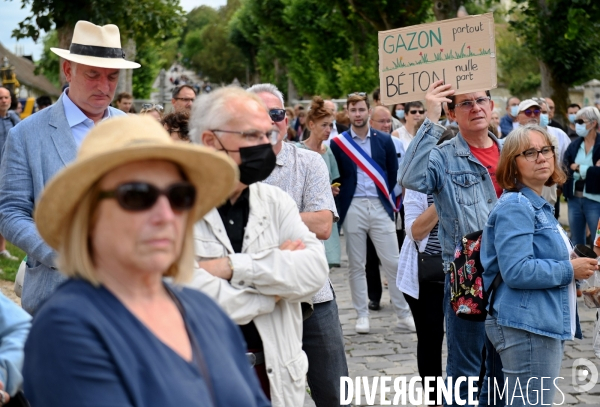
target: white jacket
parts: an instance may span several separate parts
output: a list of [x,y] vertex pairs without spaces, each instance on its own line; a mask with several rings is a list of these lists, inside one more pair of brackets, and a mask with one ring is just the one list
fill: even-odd
[[[272,406],[303,406],[305,394],[305,378],[308,368],[308,360],[302,349],[302,315],[300,302],[307,302],[324,284],[328,277],[328,266],[322,244],[302,221],[295,203],[290,196],[279,188],[261,183],[251,184],[249,198],[250,210],[241,253],[234,253],[218,211],[214,209],[194,226],[195,250],[198,261],[227,256],[231,258],[234,272],[230,282],[213,276],[204,270],[197,268],[190,286],[200,290],[213,298],[237,324],[243,325],[253,320],[263,342],[267,372],[270,382]],[[298,251],[280,250],[279,246],[287,240],[301,239],[307,248]],[[280,296],[280,300],[276,303],[275,296]]]

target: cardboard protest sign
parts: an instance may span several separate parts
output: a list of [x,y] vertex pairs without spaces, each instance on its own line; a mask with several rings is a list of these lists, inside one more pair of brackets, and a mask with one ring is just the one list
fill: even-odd
[[423,99],[430,84],[440,79],[449,84],[460,94],[491,89],[497,87],[497,78],[493,12],[481,15],[471,16],[379,32],[379,63],[381,98],[383,104],[387,105]]

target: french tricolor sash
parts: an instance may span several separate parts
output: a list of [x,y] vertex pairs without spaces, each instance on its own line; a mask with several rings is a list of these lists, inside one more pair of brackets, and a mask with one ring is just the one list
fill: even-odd
[[384,171],[352,138],[348,131],[347,131],[330,140],[343,150],[349,158],[368,175],[378,188],[388,200],[395,212],[399,211],[399,207],[393,192],[388,190],[386,178]]

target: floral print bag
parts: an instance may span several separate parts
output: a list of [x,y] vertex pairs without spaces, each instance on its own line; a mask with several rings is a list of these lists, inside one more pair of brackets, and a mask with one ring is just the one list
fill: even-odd
[[463,236],[462,241],[455,249],[455,259],[450,265],[450,276],[451,296],[450,301],[453,309],[457,316],[463,319],[476,322],[485,320],[487,315],[486,308],[490,294],[503,281],[499,272],[488,290],[484,291],[483,284],[483,267],[480,260],[480,254],[482,231],[478,231]]

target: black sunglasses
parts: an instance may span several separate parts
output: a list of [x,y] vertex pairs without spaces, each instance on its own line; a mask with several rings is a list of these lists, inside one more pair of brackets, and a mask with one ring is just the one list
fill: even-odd
[[426,112],[423,110],[410,110],[409,113],[413,115],[417,114],[417,113],[422,115],[423,114]]
[[523,111],[523,112],[526,116],[531,117],[532,115],[539,116],[541,112],[542,111],[538,108],[539,109],[528,109]]
[[285,109],[270,109],[269,111],[269,115],[272,121],[275,122],[280,122],[284,120],[286,116],[286,112]]
[[574,121],[575,124],[579,124],[580,125],[590,123],[588,122],[587,122],[582,119],[578,119]]
[[111,198],[115,198],[120,206],[125,210],[132,211],[143,211],[152,208],[161,195],[165,195],[174,211],[183,211],[191,209],[195,203],[196,193],[195,187],[190,182],[183,182],[175,183],[162,190],[151,184],[143,182],[128,182],[120,185],[112,191],[101,191],[98,197],[99,200]]

